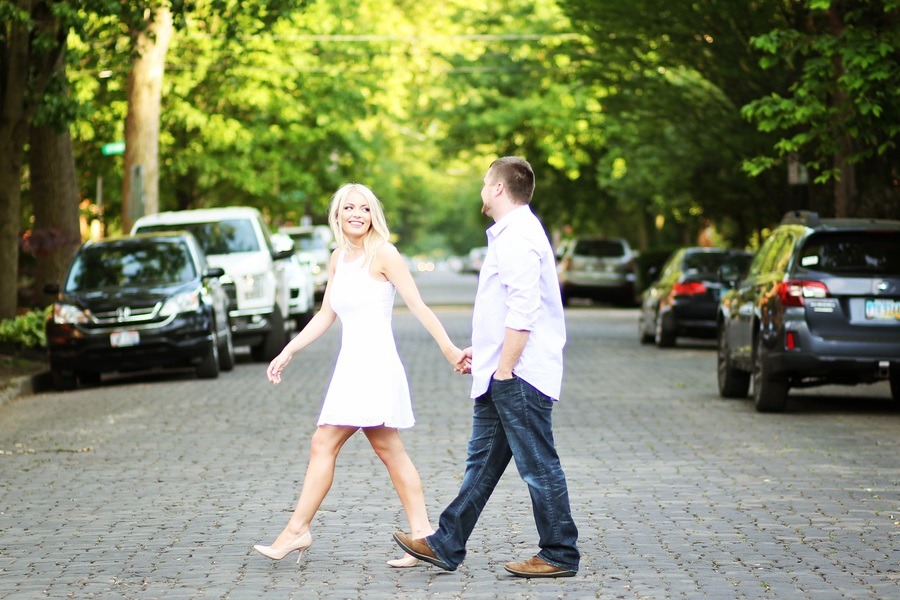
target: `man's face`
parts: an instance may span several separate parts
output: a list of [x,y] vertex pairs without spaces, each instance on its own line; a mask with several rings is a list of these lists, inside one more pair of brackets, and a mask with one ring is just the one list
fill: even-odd
[[482,214],[491,217],[491,211],[494,207],[494,200],[493,196],[496,191],[497,183],[492,181],[490,168],[483,178],[483,186],[481,192],[482,206],[481,210]]

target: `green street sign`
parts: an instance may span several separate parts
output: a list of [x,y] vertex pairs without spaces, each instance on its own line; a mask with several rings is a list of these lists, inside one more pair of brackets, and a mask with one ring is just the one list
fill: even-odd
[[102,154],[105,156],[116,155],[120,155],[124,154],[125,150],[125,144],[124,140],[119,142],[107,143],[102,146]]

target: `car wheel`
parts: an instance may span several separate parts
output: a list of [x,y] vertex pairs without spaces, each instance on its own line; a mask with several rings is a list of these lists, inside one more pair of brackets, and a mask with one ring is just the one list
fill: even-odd
[[51,373],[54,389],[60,391],[74,390],[77,386],[77,381],[75,373],[71,371],[66,371],[51,369]]
[[232,335],[230,327],[229,325],[226,329],[226,334],[219,339],[219,366],[221,371],[230,371],[234,369],[235,363],[235,355]]
[[892,396],[895,401],[900,401],[900,365],[897,365],[896,369],[892,367],[890,375],[890,387]]
[[199,378],[210,379],[217,378],[220,370],[219,363],[219,345],[218,336],[213,328],[209,347],[206,354],[196,368],[196,373]]
[[789,387],[787,382],[771,373],[766,360],[766,352],[762,339],[762,335],[758,335],[753,365],[753,394],[756,410],[760,412],[781,412],[785,410]]
[[734,368],[731,363],[730,352],[727,343],[727,338],[724,326],[720,326],[718,334],[717,365],[717,380],[720,396],[726,398],[746,398],[750,384],[750,373]]
[[97,371],[79,371],[77,374],[77,378],[80,383],[87,386],[96,386],[100,384],[101,380],[101,373]]
[[270,320],[271,324],[271,328],[262,342],[256,346],[252,347],[251,352],[253,359],[258,362],[268,362],[275,358],[281,351],[286,342],[287,336],[284,319],[281,314],[280,309],[276,306]]
[[661,348],[666,347],[673,347],[676,343],[676,335],[674,329],[671,325],[667,325],[667,320],[664,313],[658,310],[656,319],[655,336],[655,342],[657,346]]
[[645,318],[643,311],[639,317],[638,330],[639,336],[639,340],[641,344],[651,344],[654,340],[654,335],[648,331],[648,325]]
[[307,325],[314,315],[312,306],[308,311],[297,316],[294,320],[297,332],[301,331],[306,325]]

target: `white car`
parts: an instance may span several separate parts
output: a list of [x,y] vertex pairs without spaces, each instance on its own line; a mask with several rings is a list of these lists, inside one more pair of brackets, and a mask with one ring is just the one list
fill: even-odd
[[314,259],[309,253],[296,251],[294,243],[288,235],[278,233],[271,236],[276,251],[291,250],[294,254],[286,263],[290,293],[289,308],[289,318],[293,320],[298,331],[302,329],[313,316],[315,307],[315,280],[313,269],[316,265]]
[[279,233],[287,235],[293,240],[295,251],[312,257],[312,270],[315,281],[315,293],[317,299],[321,299],[324,293],[327,282],[329,265],[332,250],[328,245],[333,241],[330,231],[326,226],[288,226],[279,228]]
[[254,359],[261,362],[268,362],[280,353],[287,339],[286,321],[289,317],[290,293],[287,264],[294,254],[293,250],[278,251],[273,247],[269,231],[259,210],[249,207],[226,207],[157,213],[139,218],[132,228],[132,234],[162,231],[189,231],[195,236],[206,254],[209,265],[224,269],[226,276],[223,282],[230,278],[234,285],[234,296],[229,313],[235,345],[249,345]]

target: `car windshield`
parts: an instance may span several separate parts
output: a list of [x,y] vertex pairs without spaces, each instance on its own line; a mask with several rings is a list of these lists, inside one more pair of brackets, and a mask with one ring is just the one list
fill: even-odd
[[291,236],[295,244],[297,250],[302,251],[320,250],[324,249],[327,250],[327,246],[321,238],[316,235],[310,234],[296,234]]
[[728,254],[724,252],[695,252],[684,255],[683,266],[683,271],[693,271],[703,273],[714,273],[722,266]]
[[810,236],[800,254],[800,268],[822,272],[840,274],[874,274],[900,276],[900,232],[891,231],[887,232],[833,232]]
[[245,252],[255,252],[260,251],[258,240],[251,219],[226,219],[219,221],[204,223],[156,224],[139,227],[139,233],[166,231],[189,231],[194,235],[207,255],[216,255]]
[[578,240],[574,249],[574,254],[581,256],[589,256],[601,258],[612,257],[619,257],[624,256],[625,252],[622,243],[616,241],[604,240]]
[[86,247],[76,255],[69,273],[65,291],[73,292],[104,288],[155,285],[178,283],[193,280],[197,275],[194,264],[185,245],[179,242],[152,240],[130,240],[117,243],[104,243]]

